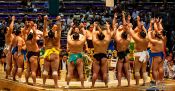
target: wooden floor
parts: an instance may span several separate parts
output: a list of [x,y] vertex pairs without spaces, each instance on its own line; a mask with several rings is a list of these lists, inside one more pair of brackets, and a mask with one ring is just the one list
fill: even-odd
[[[0,91],[75,91],[79,90],[86,91],[107,91],[105,90],[112,91],[144,91],[148,88],[150,87],[149,84],[149,83],[145,86],[135,86],[135,80],[131,80],[131,86],[129,87],[125,87],[127,86],[127,82],[124,78],[122,81],[122,85],[121,87],[117,87],[118,82],[116,81],[118,80],[109,81],[108,85],[110,86],[108,88],[104,88],[104,83],[102,82],[96,82],[95,87],[96,88],[91,89],[91,82],[85,81],[85,88],[83,89],[80,88],[80,82],[78,81],[71,81],[69,89],[65,89],[66,83],[65,81],[58,81],[59,86],[63,86],[60,88],[54,88],[54,83],[52,79],[48,79],[46,82],[46,86],[44,88],[42,85],[42,80],[41,78],[37,78],[37,86],[34,86],[25,84],[25,79],[23,75],[22,80],[23,82],[21,83],[13,81],[10,79],[4,79],[5,77],[5,73],[0,68]],[[158,85],[157,88],[159,88],[161,90],[163,89],[167,91],[175,91],[175,80],[165,80],[163,84]],[[32,79],[30,77],[29,82],[32,83]],[[142,81],[141,79],[140,81],[140,85],[141,85]],[[146,81],[149,82],[149,79]]]

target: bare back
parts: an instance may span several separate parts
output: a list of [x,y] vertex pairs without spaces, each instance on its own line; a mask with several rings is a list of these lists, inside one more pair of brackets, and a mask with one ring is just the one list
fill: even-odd
[[87,37],[87,39],[92,40],[92,32],[88,31],[86,31]]
[[52,39],[47,36],[44,38],[45,48],[46,49],[56,48],[58,51],[60,48],[60,39],[59,35],[57,35],[56,31],[55,33],[55,37]]
[[164,48],[164,42],[161,40],[158,41],[161,43],[151,43],[151,48],[150,48],[152,52],[163,52],[164,51],[163,46]]
[[26,44],[27,51],[38,52],[39,50],[39,48],[37,42],[33,40],[28,40],[27,39]]
[[[100,40],[96,38],[97,39],[93,39],[94,51],[95,55],[97,53],[105,53],[106,55],[107,51],[107,50],[111,37],[112,36],[108,35],[106,31],[103,31],[103,33],[105,36],[104,40]],[[97,36],[96,35],[96,37],[97,37]]]
[[71,53],[78,53],[83,52],[83,49],[85,42],[84,38],[79,37],[81,38],[78,40],[74,40],[72,39],[68,41],[68,43],[69,49]]
[[[135,43],[135,50],[138,51],[138,52],[147,50],[148,46],[148,39],[146,38],[142,39],[144,38],[139,38],[139,40],[134,39]],[[137,36],[138,36],[138,35],[137,34]]]
[[13,34],[8,35],[7,33],[5,36],[5,44],[10,45],[11,45],[13,40],[14,36]]
[[118,51],[121,52],[119,51],[124,51],[128,49],[129,47],[130,40],[128,36],[126,40],[121,38],[121,33],[122,35],[123,31],[118,31],[115,37],[115,40],[117,44],[116,46]]

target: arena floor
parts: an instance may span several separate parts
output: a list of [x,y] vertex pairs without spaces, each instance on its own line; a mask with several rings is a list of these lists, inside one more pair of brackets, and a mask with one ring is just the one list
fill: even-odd
[[[65,89],[64,86],[66,86],[66,82],[64,81],[58,81],[58,84],[63,87],[59,88],[54,88],[54,84],[53,80],[49,79],[46,82],[46,86],[44,87],[42,87],[42,79],[38,78],[37,81],[37,86],[28,85],[24,83],[25,80],[24,75],[22,79],[23,83],[21,83],[15,82],[10,79],[11,80],[3,79],[5,78],[4,75],[2,68],[0,67],[1,68],[0,75],[0,91],[75,91],[79,90],[86,91],[118,91],[144,91],[148,88],[150,87],[148,82],[146,85],[147,86],[136,86],[135,84],[135,80],[131,80],[131,86],[129,87],[127,87],[127,80],[123,79],[122,81],[122,85],[121,87],[117,87],[118,82],[117,81],[117,80],[110,81],[108,85],[110,86],[108,88],[104,88],[104,83],[102,82],[96,82],[95,88],[91,89],[90,86],[91,86],[91,82],[89,82],[85,81],[85,88],[83,89],[80,88],[80,82],[78,81],[73,81],[70,83],[70,87],[69,89]],[[175,81],[171,80],[165,80],[164,83],[157,86],[160,90],[171,91],[175,91]],[[32,81],[31,77],[29,80],[30,84]],[[148,78],[147,82],[151,81]],[[142,83],[142,80],[140,80],[140,83]]]

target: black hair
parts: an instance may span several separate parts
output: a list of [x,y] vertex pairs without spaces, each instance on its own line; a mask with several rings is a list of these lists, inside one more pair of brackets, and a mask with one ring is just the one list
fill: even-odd
[[30,32],[27,37],[27,40],[32,40],[33,36],[33,33]]
[[160,34],[156,32],[155,35],[156,38],[161,39],[162,39],[161,34]]
[[78,40],[79,38],[79,33],[75,32],[73,34],[73,38],[74,40]]
[[98,34],[97,35],[99,40],[103,40],[105,37],[105,35],[101,32]]
[[21,34],[21,30],[17,29],[15,32],[15,35],[18,36]]
[[140,34],[141,37],[144,38],[146,37],[146,35],[145,31],[141,31]]
[[121,35],[122,39],[126,39],[125,40],[127,39],[127,32],[125,30]]
[[48,37],[50,38],[54,38],[55,34],[51,29],[48,33]]

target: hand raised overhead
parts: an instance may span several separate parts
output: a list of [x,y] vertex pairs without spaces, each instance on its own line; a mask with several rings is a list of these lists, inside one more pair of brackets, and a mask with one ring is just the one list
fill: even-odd
[[15,16],[12,16],[12,21],[16,20],[15,19]]
[[48,15],[44,16],[44,20],[48,20],[48,16],[46,16]]
[[152,24],[155,22],[155,18],[151,18],[150,21],[151,25]]

